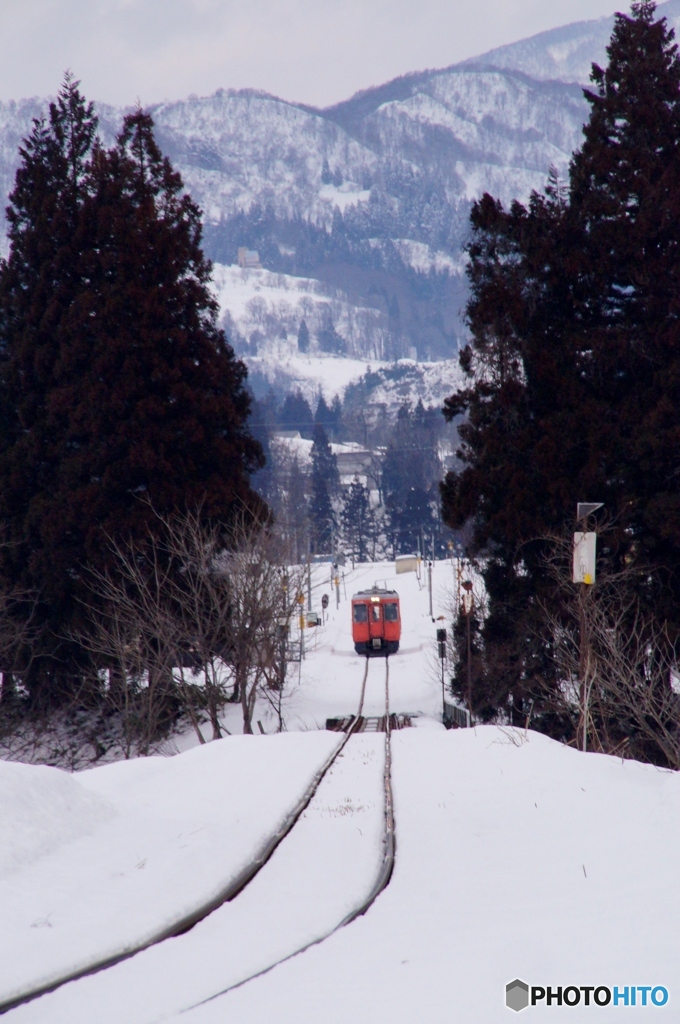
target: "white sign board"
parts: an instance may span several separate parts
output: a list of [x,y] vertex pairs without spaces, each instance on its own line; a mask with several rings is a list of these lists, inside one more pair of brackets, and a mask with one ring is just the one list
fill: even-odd
[[596,569],[596,532],[582,533],[577,531],[574,535],[573,570],[573,582],[592,585],[595,581]]
[[401,555],[396,557],[395,564],[396,573],[399,574],[412,571],[416,572],[418,568],[418,556],[414,554],[410,555]]

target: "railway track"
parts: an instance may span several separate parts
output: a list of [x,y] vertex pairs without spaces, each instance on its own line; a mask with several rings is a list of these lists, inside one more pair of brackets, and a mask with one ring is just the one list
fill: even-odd
[[[357,714],[350,717],[343,732],[343,737],[333,752],[312,779],[308,788],[277,831],[271,835],[256,857],[236,878],[232,878],[217,897],[197,907],[169,928],[164,928],[143,943],[133,944],[113,955],[103,957],[79,969],[66,973],[50,982],[25,991],[0,1004],[0,1014],[53,992],[68,983],[102,972],[170,938],[183,935],[223,905],[232,901],[244,891],[266,864],[309,806],[322,782],[338,759],[353,735],[361,731],[367,720],[362,715],[370,663],[368,659],[363,677]],[[340,927],[364,913],[389,881],[394,860],[394,826],[390,774],[391,763],[388,664],[385,660],[385,714],[382,719],[385,733],[385,764],[383,776],[385,807],[384,848],[380,870],[368,897],[324,935],[260,970],[210,996],[208,1001],[272,969],[277,964],[301,952],[309,946],[321,941]]]
[[385,715],[378,718],[365,719],[361,716],[370,661],[367,657],[358,715],[351,718],[347,723],[346,740],[352,735],[362,731],[361,724],[367,721],[381,722],[383,728],[371,730],[384,732],[385,740],[383,779],[384,814],[383,848],[381,863],[373,884],[367,896],[340,921],[322,935],[308,942],[260,970],[187,1007],[181,1012],[188,1012],[212,1001],[270,972],[276,967],[326,940],[333,934],[367,912],[389,883],[394,867],[396,848],[396,842],[391,773],[391,722],[395,717],[389,712],[389,661],[385,657]]

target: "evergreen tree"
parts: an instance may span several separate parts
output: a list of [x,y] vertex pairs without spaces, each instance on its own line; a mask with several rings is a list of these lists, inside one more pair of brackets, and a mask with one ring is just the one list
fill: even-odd
[[275,511],[279,527],[288,541],[290,559],[292,563],[299,564],[305,561],[310,552],[310,538],[309,503],[307,493],[307,479],[295,456],[290,465],[286,467],[276,497]]
[[300,322],[297,338],[298,350],[302,353],[309,353],[310,336],[307,324],[304,318]]
[[279,413],[279,422],[284,430],[298,430],[302,437],[309,439],[312,433],[313,419],[311,408],[299,388],[293,393],[289,393],[286,397]]
[[312,465],[312,477],[317,476],[325,482],[331,495],[335,494],[339,486],[339,475],[337,458],[332,451],[327,435],[322,425],[318,423],[314,426],[313,443],[311,451]]
[[345,340],[337,331],[330,317],[324,325],[318,332],[317,336],[320,350],[325,353],[337,355],[344,355],[347,351],[347,345]]
[[336,490],[339,484],[339,477],[336,458],[331,449],[326,433],[321,425],[317,424],[314,429],[314,442],[312,448],[312,490],[310,506],[310,516],[315,547],[316,551],[329,551],[331,547],[333,530],[335,519],[331,496]]
[[154,141],[152,119],[140,111],[128,116],[114,148],[107,152],[95,141],[96,121],[73,80],[67,79],[45,125],[38,121],[26,143],[9,208],[10,256],[0,268],[0,323],[3,356],[0,377],[4,407],[14,414],[0,451],[0,514],[7,542],[0,567],[5,582],[39,594],[43,633],[60,652],[33,663],[31,676],[39,688],[54,678],[78,675],[78,655],[73,646],[54,639],[69,631],[80,616],[84,566],[107,567],[112,540],[145,536],[156,519],[153,510],[166,514],[202,506],[206,517],[226,519],[235,506],[260,507],[247,476],[262,464],[261,449],[245,428],[250,404],[244,385],[246,373],[217,326],[217,308],[208,288],[210,266],[200,250],[200,214]]
[[332,438],[336,441],[340,440],[343,432],[343,409],[340,397],[336,394],[333,399],[330,410],[330,419],[328,432]]
[[332,547],[333,531],[335,520],[334,512],[327,484],[323,478],[315,474],[312,478],[312,485],[310,505],[310,515],[313,545],[313,549],[317,552],[330,552]]
[[272,393],[259,401],[249,392],[251,411],[249,422],[250,429],[253,437],[261,447],[265,466],[251,475],[251,486],[268,502],[274,485],[272,466],[272,458],[270,442],[270,435],[276,424],[276,400]]
[[335,418],[332,411],[328,406],[324,398],[323,394],[320,394],[314,418],[315,425],[320,425],[324,430],[328,436],[334,436]]
[[434,542],[436,551],[441,547],[440,529],[436,511],[437,486],[440,476],[439,462],[433,440],[426,427],[422,403],[415,411],[407,403],[399,409],[396,424],[383,461],[382,487],[394,554],[416,551],[424,544],[429,554]]
[[359,481],[355,479],[346,493],[342,507],[341,518],[343,537],[348,546],[353,561],[364,562],[368,560],[369,546],[375,539],[375,516],[370,504],[368,491]]
[[[582,146],[572,159],[568,186],[551,174],[545,194],[532,196],[527,208],[515,202],[508,212],[487,194],[473,207],[470,263],[471,297],[467,312],[474,342],[460,357],[471,384],[445,403],[449,419],[466,412],[468,420],[460,428],[462,470],[449,474],[442,490],[444,517],[451,526],[474,525],[471,553],[484,552],[489,613],[483,628],[485,657],[496,668],[504,651],[504,693],[498,693],[499,706],[510,694],[529,701],[534,678],[551,678],[550,637],[540,638],[541,606],[550,600],[541,559],[546,545],[538,538],[573,521],[575,502],[596,495],[616,523],[599,552],[614,564],[640,565],[639,596],[654,603],[676,632],[680,624],[680,481],[675,473],[680,399],[680,353],[676,310],[680,261],[680,61],[665,19],[655,21],[655,3],[639,0],[629,15],[617,14],[605,69],[593,66],[594,90],[585,93],[592,110]],[[661,577],[664,589],[650,592],[649,580]]]
[[489,692],[488,686],[491,676],[483,662],[480,618],[475,609],[470,612],[469,618],[462,606],[453,624],[454,669],[451,678],[451,692],[461,704],[471,710],[474,721],[490,721],[498,714],[499,695],[495,692]]

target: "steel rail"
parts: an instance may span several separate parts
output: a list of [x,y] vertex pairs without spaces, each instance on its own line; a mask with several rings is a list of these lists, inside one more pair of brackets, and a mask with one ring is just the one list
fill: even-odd
[[[386,657],[385,692],[385,762],[383,775],[385,831],[383,837],[383,859],[374,883],[366,897],[337,924],[321,936],[312,940],[301,947],[270,965],[202,1000],[180,1011],[181,1014],[187,1013],[271,972],[275,968],[311,948],[322,943],[336,932],[367,912],[389,883],[393,872],[396,852],[396,840],[391,773],[391,733],[389,713],[389,663]],[[367,672],[369,660],[367,657]]]
[[52,992],[66,984],[100,972],[118,964],[157,944],[185,933],[224,904],[236,898],[265,866],[281,843],[291,831],[309,805],[323,779],[341,753],[360,722],[364,702],[369,662],[367,657],[358,710],[341,741],[314,775],[309,785],[296,805],[286,816],[277,830],[269,836],[254,858],[242,870],[214,895],[170,925],[166,926],[140,942],[133,943],[113,954],[103,957],[34,988],[28,989],[0,1002],[0,1015]]
[[389,659],[385,658],[386,671],[385,680],[385,759],[383,776],[385,829],[383,839],[383,860],[373,886],[364,901],[347,915],[334,930],[348,924],[366,912],[389,883],[394,867],[396,848],[393,796],[391,780],[391,732],[389,702]]

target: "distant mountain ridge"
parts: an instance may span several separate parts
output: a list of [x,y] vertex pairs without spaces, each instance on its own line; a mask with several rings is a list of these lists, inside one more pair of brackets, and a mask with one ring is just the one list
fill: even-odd
[[[545,31],[520,41],[493,49],[458,66],[489,65],[499,68],[521,71],[536,79],[545,80],[549,79],[588,84],[592,63],[598,63],[601,67],[606,61],[606,50],[614,25],[614,15],[593,20],[571,23],[566,26]],[[657,7],[657,16],[666,18],[669,26],[677,32],[680,25],[680,0],[668,0]],[[624,13],[630,6],[624,5]]]
[[[324,331],[336,331],[333,309],[343,310],[338,323],[358,323],[366,310],[374,310],[378,318],[364,340],[355,333],[344,340],[357,359],[375,351],[375,330],[380,331],[382,359],[416,354],[421,360],[453,357],[464,332],[461,315],[466,293],[463,252],[468,233],[471,202],[486,190],[508,203],[544,186],[551,165],[565,177],[572,151],[579,146],[588,109],[582,93],[593,61],[604,62],[613,17],[569,24],[499,48],[447,68],[410,73],[321,110],[254,90],[219,90],[211,96],[158,104],[151,108],[159,141],[204,212],[206,250],[216,262],[233,266],[239,246],[257,249],[264,267],[289,279],[317,280],[329,303],[314,314]],[[18,145],[47,101],[36,99],[0,104],[0,191],[8,195],[18,161]],[[288,309],[277,318],[275,301],[258,313],[255,327],[252,311],[230,322],[244,357],[270,332],[273,339],[293,330],[296,306],[287,299]],[[110,142],[123,111],[99,104],[102,136]],[[673,26],[680,25],[680,0],[669,0],[657,9]]]

